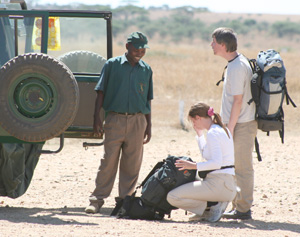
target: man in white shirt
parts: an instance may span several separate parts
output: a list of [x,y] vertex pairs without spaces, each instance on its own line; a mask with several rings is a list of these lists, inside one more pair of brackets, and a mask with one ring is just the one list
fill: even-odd
[[234,219],[251,219],[251,208],[253,201],[254,179],[254,172],[252,160],[253,160],[252,153],[254,146],[254,142],[257,131],[257,123],[255,120],[255,107],[254,103],[246,104],[252,98],[250,85],[252,76],[252,71],[247,58],[237,52],[237,39],[235,34],[232,29],[226,28],[217,28],[212,35],[213,40],[211,46],[215,55],[223,57],[228,62],[226,70],[224,72],[224,83],[222,97],[221,112],[221,116],[234,138],[235,165],[235,169],[237,185],[241,190],[237,195],[232,204],[232,210],[224,214],[222,217]]

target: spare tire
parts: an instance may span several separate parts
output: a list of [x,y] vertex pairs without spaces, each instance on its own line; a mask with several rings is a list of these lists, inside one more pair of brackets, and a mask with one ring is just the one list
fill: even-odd
[[30,53],[15,57],[6,63],[0,70],[0,126],[11,135],[21,140],[29,142],[36,142],[45,141],[61,134],[70,126],[77,112],[79,103],[79,91],[77,83],[73,74],[64,64],[52,57],[41,53]]
[[100,55],[96,53],[88,51],[74,51],[61,55],[58,59],[69,67],[70,70],[74,73],[76,72],[81,73],[85,72],[86,73],[100,73],[106,61],[106,59]]

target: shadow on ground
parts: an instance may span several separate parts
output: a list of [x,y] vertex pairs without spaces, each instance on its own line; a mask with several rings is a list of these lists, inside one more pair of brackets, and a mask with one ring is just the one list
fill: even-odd
[[[111,208],[102,208],[101,213],[95,214],[86,214],[83,207],[78,207],[50,208],[36,208],[14,207],[0,207],[0,220],[4,220],[15,223],[32,223],[36,224],[59,225],[75,225],[92,226],[99,225],[99,218],[111,218],[110,215],[113,209]],[[218,223],[213,223],[203,222],[203,224],[207,224],[216,228],[237,228],[241,229],[264,230],[268,231],[273,230],[278,230],[295,232],[300,234],[299,224],[279,222],[267,222],[260,220],[252,220],[238,221],[234,220],[230,221],[224,221],[221,219]],[[167,223],[189,223],[181,221],[177,222],[166,217],[166,218],[158,222],[162,224]],[[95,223],[91,223],[91,220],[87,221],[87,218],[91,218],[95,218]],[[191,224],[199,225],[199,222],[188,222]],[[82,217],[82,221],[78,221],[78,217]],[[127,220],[128,221],[139,221],[137,220]]]

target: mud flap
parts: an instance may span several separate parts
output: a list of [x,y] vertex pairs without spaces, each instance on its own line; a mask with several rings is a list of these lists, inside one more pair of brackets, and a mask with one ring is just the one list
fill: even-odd
[[15,198],[19,197],[24,194],[27,190],[33,177],[34,171],[39,160],[40,155],[40,151],[44,144],[36,144],[26,143],[22,144],[18,143],[0,143],[0,196],[7,196],[11,198]]

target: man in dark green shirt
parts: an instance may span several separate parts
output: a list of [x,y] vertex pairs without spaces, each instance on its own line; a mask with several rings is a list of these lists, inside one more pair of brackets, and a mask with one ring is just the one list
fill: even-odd
[[[153,92],[152,71],[150,66],[140,59],[145,55],[148,41],[146,36],[140,32],[133,32],[127,39],[126,47],[127,51],[124,55],[112,58],[108,60],[103,68],[99,81],[95,88],[97,95],[95,107],[94,122],[94,134],[101,137],[104,128],[105,137],[104,142],[104,154],[100,164],[96,179],[96,187],[89,199],[91,204],[84,210],[88,213],[97,213],[104,203],[104,199],[110,195],[114,183],[120,160],[119,177],[119,195],[116,199],[116,201],[122,200],[126,195],[131,195],[134,191],[137,182],[143,155],[143,145],[149,142],[151,138],[151,101],[153,98]],[[100,109],[103,108],[107,114],[103,128],[100,116]]]

